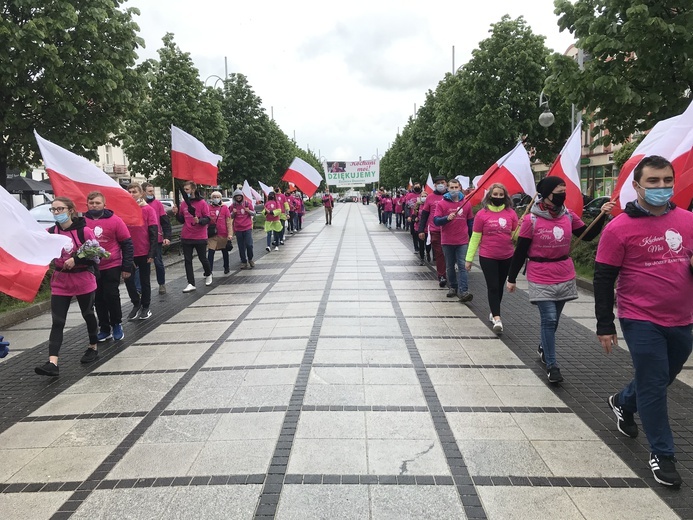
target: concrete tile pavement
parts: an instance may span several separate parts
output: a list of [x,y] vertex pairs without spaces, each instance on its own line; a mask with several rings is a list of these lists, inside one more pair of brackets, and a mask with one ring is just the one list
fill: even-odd
[[[531,352],[532,308],[522,305],[522,294],[507,298],[506,334],[501,340],[489,331],[480,274],[472,272],[473,306],[448,301],[430,269],[419,267],[406,233],[394,233],[378,225],[373,208],[346,203],[335,208],[334,226],[324,226],[316,216],[280,250],[258,259],[256,270],[238,271],[191,295],[179,294],[185,283],[179,270],[152,323],[136,328],[120,348],[104,348],[103,359],[91,367],[68,367],[63,381],[41,386],[27,381],[28,400],[0,422],[0,518],[423,518],[685,518],[692,504],[690,487],[666,496],[648,480],[641,445],[624,443],[613,434],[613,421],[598,422],[602,416],[584,414],[597,399],[588,366],[577,366],[581,351],[566,359],[566,385],[549,388]],[[588,336],[585,295],[565,311],[576,315],[567,328],[577,342]],[[28,368],[20,358],[1,367],[0,376]],[[74,330],[65,342],[79,352],[82,339]],[[690,388],[678,384],[676,398],[691,398]],[[40,345],[22,355],[39,361]]]

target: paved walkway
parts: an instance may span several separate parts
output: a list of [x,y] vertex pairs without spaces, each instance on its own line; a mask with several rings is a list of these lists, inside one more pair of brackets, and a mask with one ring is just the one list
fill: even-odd
[[[474,301],[467,306],[446,298],[430,267],[419,267],[407,233],[394,233],[378,225],[374,205],[342,204],[335,209],[334,226],[325,226],[320,212],[312,212],[302,233],[288,238],[282,250],[259,257],[255,269],[217,278],[212,286],[184,296],[181,265],[169,269],[169,294],[155,297],[152,320],[127,325],[125,341],[103,345],[100,361],[88,367],[79,366],[85,335],[75,308],[71,313],[58,381],[33,376],[33,366],[45,360],[48,316],[36,318],[4,333],[17,351],[27,336],[45,341],[0,363],[0,519],[73,518],[218,518],[339,519],[343,518],[640,519],[693,518],[692,389],[679,381],[671,387],[671,412],[685,485],[678,493],[657,487],[647,469],[645,439],[629,440],[617,433],[604,399],[630,377],[628,354],[623,349],[608,358],[601,354],[593,333],[592,305],[587,294],[566,307],[559,334],[559,356],[566,382],[558,387],[549,386],[534,353],[538,334],[538,314],[522,291],[504,299],[506,333],[501,340],[490,332],[482,274],[476,269],[470,274]],[[681,380],[691,383],[693,373],[688,366]]]

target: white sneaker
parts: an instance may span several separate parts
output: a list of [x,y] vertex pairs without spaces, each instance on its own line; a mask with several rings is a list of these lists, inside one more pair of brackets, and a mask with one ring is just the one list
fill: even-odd
[[205,284],[206,286],[210,286],[212,284],[213,280],[213,275],[211,274],[205,278]]
[[270,250],[272,249],[268,246],[264,249],[268,252],[272,251]]
[[278,251],[279,250],[278,246],[275,246],[274,251]]
[[492,329],[495,334],[499,335],[503,333],[503,328],[502,321],[499,319],[495,320],[494,321],[493,327]]
[[192,292],[196,290],[196,288],[194,285],[190,284],[189,283],[183,291],[185,293],[187,293]]
[[489,316],[489,321],[492,323],[494,323],[494,318],[492,313],[490,313]]

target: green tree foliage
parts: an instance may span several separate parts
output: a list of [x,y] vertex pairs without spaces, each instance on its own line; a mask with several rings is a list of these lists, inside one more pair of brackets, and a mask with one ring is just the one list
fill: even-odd
[[688,0],[555,0],[555,13],[560,16],[559,23],[561,30],[567,30],[577,38],[577,45],[589,57],[581,72],[575,61],[564,56],[555,56],[552,65],[550,88],[589,113],[598,113],[594,135],[606,129],[609,133],[603,133],[601,142],[624,142],[631,134],[650,129],[658,121],[682,113],[690,102],[693,85],[693,3]]
[[122,0],[44,0],[40,2],[29,2],[25,0],[5,0],[0,6],[0,78],[0,125],[3,129],[0,144],[0,185],[5,186],[7,167],[22,168],[38,160],[38,150],[33,134],[34,128],[44,137],[81,155],[95,157],[95,149],[120,131],[120,122],[129,116],[138,103],[142,82],[134,67],[137,57],[136,50],[145,44],[137,34],[139,29],[132,17],[140,12],[135,8],[121,9]]
[[538,100],[548,74],[547,61],[551,51],[544,45],[544,37],[533,33],[522,17],[514,20],[506,15],[498,22],[492,25],[491,36],[480,43],[479,48],[473,51],[471,60],[453,76],[448,75],[439,87],[440,94],[436,104],[438,146],[441,152],[439,159],[440,170],[445,173],[473,176],[480,174],[522,139],[527,149],[533,152],[534,158],[550,163],[562,147],[570,132],[570,116],[564,104],[554,102],[551,107],[556,117],[556,123],[547,129],[538,124]]
[[173,34],[167,33],[163,39],[164,46],[158,50],[159,60],[148,60],[139,67],[140,72],[146,79],[148,86],[145,97],[134,117],[127,121],[125,134],[123,138],[123,147],[130,162],[130,170],[144,175],[163,187],[171,187],[171,133],[170,128],[172,124],[200,140],[211,151],[222,155],[227,132],[222,113],[222,98],[219,90],[211,88],[205,88],[188,53],[182,52],[175,43]]

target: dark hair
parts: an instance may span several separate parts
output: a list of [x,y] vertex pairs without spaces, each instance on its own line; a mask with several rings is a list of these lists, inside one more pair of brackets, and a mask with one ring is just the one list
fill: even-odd
[[141,186],[144,192],[146,189],[153,186],[154,185],[149,182],[144,182],[140,184],[142,185]]
[[670,161],[663,157],[655,155],[651,155],[643,158],[636,166],[633,173],[633,178],[635,182],[639,182],[642,176],[643,168],[648,167],[653,168],[659,170],[670,168],[674,173],[674,168]]

